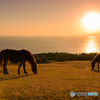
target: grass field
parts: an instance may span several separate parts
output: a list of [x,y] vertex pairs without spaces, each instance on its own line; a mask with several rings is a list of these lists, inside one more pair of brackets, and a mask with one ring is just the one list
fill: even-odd
[[[18,65],[11,65],[13,64],[8,65],[8,71],[10,75],[4,75],[2,72],[2,68],[0,68],[0,100],[79,100],[99,100],[100,98],[100,71],[97,70],[97,64],[93,72],[91,69],[91,66],[90,61],[68,61],[64,62],[53,62],[46,64],[39,64],[38,67],[38,74],[33,74],[31,70],[31,68],[29,64],[27,64],[26,69],[26,71],[30,74],[26,75],[23,72],[23,68],[21,68],[20,75],[17,74]],[[98,96],[94,96],[90,97],[86,96],[81,97],[79,96],[71,97],[70,94],[71,91],[82,92],[98,92]]]

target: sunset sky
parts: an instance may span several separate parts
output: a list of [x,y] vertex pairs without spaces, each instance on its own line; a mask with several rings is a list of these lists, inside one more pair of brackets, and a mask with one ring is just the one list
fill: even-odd
[[81,23],[84,16],[91,12],[98,12],[96,13],[100,14],[100,0],[0,0],[0,36],[40,36],[66,36],[83,35],[94,34],[98,34],[100,33],[100,29],[99,29],[95,31],[89,31],[83,27],[82,23]]

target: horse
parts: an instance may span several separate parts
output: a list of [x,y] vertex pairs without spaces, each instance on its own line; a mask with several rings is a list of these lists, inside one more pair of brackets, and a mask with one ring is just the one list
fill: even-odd
[[95,66],[95,63],[99,62],[98,63],[98,71],[99,69],[100,58],[100,54],[97,54],[93,59],[91,63],[92,69],[93,70]]
[[8,49],[4,49],[6,50],[1,50],[0,56],[1,55],[0,57],[1,61],[1,68],[3,65],[3,72],[6,76],[6,74],[10,75],[9,74],[7,70],[7,65],[9,60],[11,63],[20,63],[18,69],[18,71],[17,71],[20,76],[20,68],[23,63],[23,65],[24,73],[27,74],[28,74],[26,71],[25,66],[25,62],[28,61],[30,63],[32,72],[35,74],[37,74],[37,64],[35,58],[32,53],[28,50],[26,49],[18,50]]

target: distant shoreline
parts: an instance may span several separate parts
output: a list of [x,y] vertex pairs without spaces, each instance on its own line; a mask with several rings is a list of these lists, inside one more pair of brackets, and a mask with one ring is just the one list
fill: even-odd
[[80,53],[75,53],[63,52],[42,52],[38,53],[32,53],[36,55],[37,54],[44,54],[53,53],[53,54],[57,53],[61,53],[72,54],[79,54],[77,55],[82,54],[100,54],[98,52],[94,52],[88,53],[84,52]]
[[73,61],[77,60],[84,61],[89,61],[93,59],[98,53],[81,53],[77,54],[79,53],[74,54],[70,53],[61,53],[55,52],[57,53],[45,53],[33,54],[35,57],[37,62],[40,63],[48,63],[49,60],[54,60],[59,62],[62,61]]

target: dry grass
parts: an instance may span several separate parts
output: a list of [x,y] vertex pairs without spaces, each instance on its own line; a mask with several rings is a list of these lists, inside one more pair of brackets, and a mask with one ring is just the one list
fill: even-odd
[[[21,75],[17,75],[17,73],[18,65],[8,65],[8,71],[10,75],[3,75],[2,70],[1,68],[0,71],[0,100],[72,100],[70,99],[75,100],[79,99],[82,100],[95,100],[100,99],[100,75],[100,71],[97,70],[95,66],[95,70],[93,72],[91,69],[90,61],[69,61],[67,62],[54,62],[46,64],[39,64],[38,70],[38,74],[33,74],[29,65],[27,65],[26,69],[29,74],[27,75],[26,76],[23,72],[23,70],[21,67]],[[96,98],[95,96],[90,97],[86,96],[82,97],[79,96],[75,97],[70,97],[70,93],[71,91],[84,92],[98,92],[99,94]]]

